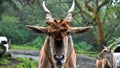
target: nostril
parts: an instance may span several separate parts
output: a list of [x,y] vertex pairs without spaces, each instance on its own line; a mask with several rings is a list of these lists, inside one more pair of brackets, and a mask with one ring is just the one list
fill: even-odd
[[56,60],[60,60],[64,59],[64,55],[54,55],[54,57]]

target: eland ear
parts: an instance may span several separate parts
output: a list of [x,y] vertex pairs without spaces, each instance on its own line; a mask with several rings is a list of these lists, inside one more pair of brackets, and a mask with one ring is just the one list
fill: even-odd
[[43,27],[35,26],[26,25],[26,27],[36,33],[42,34],[46,34],[47,32],[48,27],[47,29],[47,27]]
[[84,33],[88,31],[93,27],[91,26],[87,27],[72,27],[71,30],[72,34],[79,34]]

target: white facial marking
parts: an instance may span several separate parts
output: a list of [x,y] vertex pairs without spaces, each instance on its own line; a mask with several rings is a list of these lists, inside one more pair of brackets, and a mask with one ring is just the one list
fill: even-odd
[[[65,50],[64,48],[65,52],[65,60],[67,55],[68,41],[68,36],[65,36],[63,40],[64,46]],[[65,61],[66,60],[62,61],[65,62]]]

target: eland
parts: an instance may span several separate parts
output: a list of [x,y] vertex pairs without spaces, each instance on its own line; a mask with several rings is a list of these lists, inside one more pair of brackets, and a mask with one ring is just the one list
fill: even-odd
[[47,8],[45,4],[45,2],[43,2],[42,6],[44,11],[46,14],[46,22],[48,26],[49,27],[43,27],[35,26],[27,25],[27,28],[39,34],[47,34],[46,39],[43,46],[40,51],[40,55],[39,68],[76,68],[76,54],[74,50],[72,37],[70,36],[73,34],[80,34],[88,31],[92,28],[91,26],[87,27],[70,27],[70,23],[72,22],[72,14],[74,10],[75,4],[74,0],[73,1],[71,8],[68,11],[67,15],[64,19],[60,20],[56,20],[52,18],[52,14],[51,13]]

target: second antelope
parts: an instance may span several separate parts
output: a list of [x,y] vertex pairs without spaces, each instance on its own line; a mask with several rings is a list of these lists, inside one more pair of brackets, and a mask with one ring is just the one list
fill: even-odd
[[104,47],[102,51],[100,52],[96,61],[97,68],[117,68],[116,61],[116,57],[115,59],[112,49],[111,51],[112,45],[111,45],[107,47],[106,46],[102,46]]

